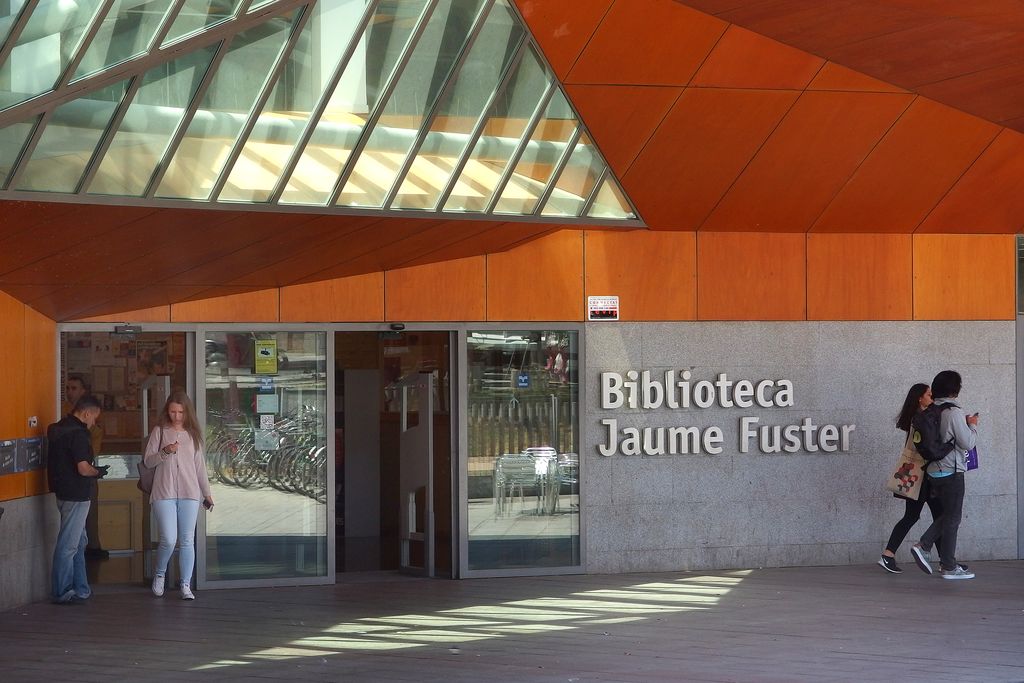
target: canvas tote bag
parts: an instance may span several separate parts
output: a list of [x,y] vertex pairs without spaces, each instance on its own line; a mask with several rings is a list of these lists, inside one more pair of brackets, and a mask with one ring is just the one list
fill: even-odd
[[895,469],[887,480],[885,488],[897,496],[914,500],[918,500],[924,479],[924,468],[927,463],[917,451],[909,435],[898,459]]

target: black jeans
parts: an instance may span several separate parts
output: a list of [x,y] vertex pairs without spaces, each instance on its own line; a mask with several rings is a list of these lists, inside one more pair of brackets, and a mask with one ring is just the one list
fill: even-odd
[[[919,493],[918,500],[905,499],[906,504],[904,516],[894,526],[886,546],[887,550],[895,554],[912,527],[919,521],[921,513],[926,502],[928,506],[933,520],[937,520],[943,515],[943,507],[940,499],[930,496],[929,478],[926,476]],[[942,548],[941,537],[934,543],[941,554]]]
[[942,546],[940,550],[940,565],[943,570],[954,570],[957,565],[955,557],[958,530],[961,522],[965,485],[964,474],[960,472],[947,477],[931,478],[929,482],[933,496],[937,497],[943,508],[942,516],[934,520],[921,538],[922,549],[929,550],[938,538],[942,537]]

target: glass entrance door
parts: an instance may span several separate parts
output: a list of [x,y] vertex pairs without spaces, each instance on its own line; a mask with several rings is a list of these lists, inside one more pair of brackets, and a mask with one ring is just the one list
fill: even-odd
[[334,579],[334,560],[332,512],[333,467],[328,469],[327,336],[324,332],[206,330],[201,337],[205,345],[203,368],[199,383],[206,428],[206,455],[215,507],[200,524],[198,578],[200,587],[331,583]]
[[401,550],[400,569],[405,572],[434,576],[434,538],[433,435],[434,412],[433,407],[433,372],[418,372],[397,382],[395,387],[400,393],[400,536]]

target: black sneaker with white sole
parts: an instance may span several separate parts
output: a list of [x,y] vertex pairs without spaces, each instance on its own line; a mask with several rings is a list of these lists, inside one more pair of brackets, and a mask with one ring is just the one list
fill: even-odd
[[902,573],[902,569],[897,564],[894,557],[882,555],[877,563],[888,572],[897,574]]

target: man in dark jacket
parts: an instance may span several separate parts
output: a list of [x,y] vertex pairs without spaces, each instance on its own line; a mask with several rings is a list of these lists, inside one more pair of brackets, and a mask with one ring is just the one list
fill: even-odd
[[96,398],[87,395],[78,400],[72,413],[48,427],[48,477],[51,490],[55,493],[57,506],[60,514],[60,527],[54,552],[51,576],[52,599],[58,604],[79,604],[92,595],[86,574],[84,554],[88,542],[85,526],[95,481],[106,474],[107,467],[94,468],[89,430],[95,423],[102,409]]

